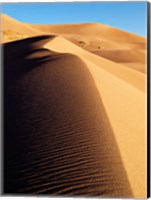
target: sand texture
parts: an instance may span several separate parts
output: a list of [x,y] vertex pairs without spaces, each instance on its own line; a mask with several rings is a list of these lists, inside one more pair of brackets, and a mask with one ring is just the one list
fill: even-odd
[[33,25],[20,22],[5,15],[1,15],[2,23],[1,40],[3,44],[4,70],[4,192],[8,194],[46,194],[57,195],[99,197],[112,197],[145,198],[147,194],[147,170],[146,95],[146,39],[142,37],[105,25],[95,23],[64,25]]

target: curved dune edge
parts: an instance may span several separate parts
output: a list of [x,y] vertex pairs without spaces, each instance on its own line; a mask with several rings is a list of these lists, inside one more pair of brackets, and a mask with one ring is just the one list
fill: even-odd
[[81,24],[72,24],[54,25],[42,25],[34,24],[36,25],[31,24],[29,25],[35,29],[45,32],[49,33],[62,34],[76,34],[87,36],[92,36],[92,35],[100,38],[100,34],[102,39],[103,38],[113,41],[118,42],[132,43],[134,41],[138,43],[143,45],[145,42],[145,38],[141,36],[124,31],[108,25],[97,23],[85,23]]
[[4,45],[5,77],[5,146],[5,193],[40,194],[83,196],[122,197],[134,197],[123,164],[114,134],[94,81],[88,69],[83,61],[77,56],[67,53],[57,53],[41,47],[46,41],[54,37],[42,36],[9,43]]
[[121,80],[101,69],[97,66],[89,63],[88,67],[94,79],[99,92],[102,99],[107,113],[113,128],[116,140],[118,144],[123,162],[126,169],[129,180],[133,189],[134,197],[141,198],[147,195],[146,191],[147,191],[147,146],[147,132],[145,124],[146,124],[146,120],[145,95],[138,90],[132,87],[125,82]]
[[[123,64],[127,61],[132,63],[130,68],[143,72],[145,72],[146,57],[146,53],[145,51],[147,42],[145,38],[110,26],[104,24],[98,23],[85,23],[81,24],[75,24],[53,25],[34,25],[30,24],[30,26],[36,29],[44,32],[48,34],[55,34],[64,38],[84,49],[91,52],[99,52],[99,55],[108,59],[112,61],[112,60]],[[143,63],[137,67],[136,63]]]
[[[120,63],[124,64],[126,60],[131,62],[130,68],[133,68],[139,71],[143,72],[145,71],[146,39],[143,37],[106,25],[98,23],[69,24],[59,25],[36,25],[20,22],[10,17],[5,14],[0,14],[3,29],[2,34],[2,41],[5,42],[13,41],[31,36],[43,34],[56,35],[60,36],[64,38],[84,49],[91,52],[97,52],[101,53],[102,57],[106,56],[105,57],[110,60],[117,61],[117,63],[122,62]],[[143,63],[137,67],[136,63]]]
[[[57,37],[51,41],[46,43],[44,47],[54,51],[61,52],[69,52],[78,55],[86,63],[89,70],[90,71],[103,102],[114,132],[115,137],[118,144],[123,162],[129,178],[134,195],[134,197],[141,198],[147,195],[146,191],[147,175],[146,177],[147,167],[146,165],[147,161],[146,154],[147,156],[146,147],[146,129],[145,124],[146,120],[145,105],[145,93],[139,89],[145,87],[145,77],[143,74],[139,73],[129,70],[123,70],[122,66],[118,66],[109,62],[104,59],[98,59],[94,60],[97,56],[91,56],[90,54],[71,44],[67,41],[61,38]],[[129,80],[129,73],[133,74],[132,80],[137,81],[142,83],[135,88],[131,81],[131,85],[126,81]],[[117,76],[119,70],[124,71],[123,80]],[[107,65],[110,65],[108,69],[106,69]],[[118,71],[116,74],[116,70]]]
[[[78,56],[86,63],[88,68],[92,75],[103,102],[114,132],[123,160],[135,196],[140,198],[146,196],[146,172],[147,174],[146,165],[146,136],[146,129],[145,124],[146,120],[145,105],[146,96],[145,85],[146,76],[141,72],[136,71],[127,66],[135,65],[132,63],[118,64],[88,52],[77,46],[72,43],[73,39],[76,35],[71,33],[71,37],[65,33],[58,32],[58,34],[66,38],[57,37],[51,41],[46,43],[44,47],[57,52],[68,53],[72,53]],[[115,29],[108,35],[118,36],[115,38],[111,38],[111,43],[108,37],[106,42],[106,34],[102,35],[101,41],[102,39],[104,42],[104,47],[109,49],[113,46],[121,49],[123,46],[127,49],[137,49],[139,46],[139,51],[143,53],[145,42],[144,38],[131,34],[131,38],[129,34],[122,32],[119,33],[125,35],[124,43],[116,42],[120,35],[117,35],[117,30]],[[10,29],[10,24],[13,31],[13,33],[9,32],[6,33],[11,35],[15,34],[15,40],[22,39],[22,37],[26,37],[44,34],[53,32],[48,24],[45,31],[38,30],[35,24],[34,29],[31,25],[19,22],[6,17],[8,20],[3,23],[6,29]],[[83,33],[89,33],[90,27],[95,27],[95,31],[97,30],[95,24],[89,24]],[[138,67],[142,72],[142,66],[138,62]],[[138,44],[133,44],[133,39],[138,42],[142,41]],[[108,26],[103,30],[108,30]],[[4,38],[6,42],[9,38]],[[89,42],[90,36],[87,38]],[[73,31],[76,27],[73,27]],[[56,31],[54,31],[55,35]]]
[[0,17],[2,30],[1,41],[4,43],[14,41],[18,41],[16,40],[27,38],[32,36],[36,36],[45,34],[44,32],[34,28],[27,24],[19,21],[10,17],[9,16],[5,14],[1,14]]
[[32,36],[47,34],[50,35],[57,35],[62,37],[75,44],[81,48],[90,52],[93,52],[103,58],[103,57],[109,60],[123,65],[132,69],[136,70],[140,72],[146,73],[145,64],[146,66],[146,54],[145,50],[146,46],[146,39],[140,36],[130,33],[121,30],[110,26],[98,23],[71,24],[59,25],[36,25],[20,22],[12,18],[5,14],[0,15],[2,23],[1,24],[3,28],[1,38],[2,42],[7,42],[14,41]]
[[134,70],[124,66],[110,61],[106,59],[95,55],[91,53],[84,50],[65,39],[60,37],[55,37],[51,42],[44,45],[45,48],[48,48],[54,51],[61,52],[69,52],[79,56],[80,58],[88,60],[99,66],[103,69],[111,73],[121,79],[132,85],[137,88],[143,92],[145,92],[145,85],[146,75],[141,73],[142,72],[134,71]]

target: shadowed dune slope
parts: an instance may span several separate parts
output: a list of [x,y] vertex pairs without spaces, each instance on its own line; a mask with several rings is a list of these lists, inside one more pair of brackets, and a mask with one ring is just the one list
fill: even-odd
[[65,37],[65,38],[90,51],[95,50],[101,49],[105,50],[105,49],[109,50],[110,49],[121,50],[124,48],[125,50],[136,49],[144,50],[146,47],[146,40],[145,38],[125,31],[106,25],[98,23],[85,23],[83,24],[75,24],[55,25],[30,25],[34,28],[47,33],[56,34]]
[[[86,64],[94,80],[100,96],[103,102],[106,111],[114,131],[114,135],[116,139],[128,177],[132,187],[133,191],[135,197],[140,198],[146,197],[147,169],[146,165],[147,161],[146,142],[146,109],[145,105],[146,99],[146,95],[145,86],[146,78],[144,74],[130,69],[122,65],[119,65],[97,56],[93,55],[88,52],[83,50],[75,45],[64,39],[60,37],[55,37],[54,39],[44,45],[46,48],[60,52],[71,52],[79,56]],[[144,89],[143,93],[141,88],[145,88]]]
[[129,68],[126,66],[119,64],[116,63],[109,60],[95,55],[81,48],[67,40],[61,37],[56,37],[51,41],[49,42],[44,45],[45,47],[58,52],[68,53],[69,52],[79,56],[81,58],[85,60],[85,61],[89,61],[98,66],[99,66],[110,73],[131,85],[134,87],[135,87],[143,92],[145,92],[145,78],[146,78],[145,74],[139,72]]
[[131,189],[120,156],[111,126],[107,116],[103,105],[93,80],[85,64],[76,56],[69,54],[56,53],[42,47],[44,43],[54,37],[42,36],[11,43],[4,45],[4,83],[5,81],[4,99],[5,122],[4,149],[5,154],[4,161],[4,178],[5,193],[56,194],[93,196],[95,195],[107,197],[133,197]]
[[[55,34],[56,34],[65,38],[88,51],[95,53],[100,56],[104,57],[115,62],[119,62],[124,63],[127,61],[135,64],[131,65],[126,65],[129,67],[136,70],[143,72],[145,72],[146,52],[145,53],[146,43],[146,39],[140,36],[109,26],[103,24],[95,23],[87,23],[83,24],[76,24],[54,25],[30,25],[34,28],[48,33]],[[137,67],[136,63],[142,63],[144,64]],[[141,55],[139,51],[139,50],[142,50]]]
[[[111,196],[133,196],[140,199],[146,197],[147,183],[146,114],[146,39],[142,37],[98,23],[58,25],[34,25],[20,22],[2,14],[2,42],[4,42],[5,70],[5,106],[6,114],[6,150],[7,154],[5,163],[6,169],[5,175],[7,192],[47,193],[60,194],[66,193],[71,194]],[[7,43],[5,42],[19,40],[15,42]],[[129,185],[128,181],[130,182],[132,193]],[[34,37],[38,35],[44,36]],[[120,160],[119,151],[121,156]]]

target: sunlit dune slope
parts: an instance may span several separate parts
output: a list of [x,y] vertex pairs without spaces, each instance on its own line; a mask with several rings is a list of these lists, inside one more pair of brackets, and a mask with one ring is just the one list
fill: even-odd
[[145,91],[145,80],[146,76],[143,74],[132,69],[128,68],[123,65],[117,64],[101,57],[95,55],[89,52],[84,50],[76,45],[63,38],[59,37],[55,37],[55,39],[49,43],[47,43],[45,47],[48,48],[50,48],[55,51],[64,52],[70,52],[77,55],[82,58],[90,61],[97,65],[102,67],[105,70],[111,73],[130,84],[139,89],[142,91]]
[[146,45],[146,39],[140,36],[120,30],[116,28],[102,24],[96,23],[86,23],[84,24],[75,24],[55,25],[31,25],[32,27],[42,31],[48,33],[60,35],[66,38],[80,46],[88,50],[112,49],[142,49],[144,50]]
[[[144,88],[145,86],[145,75],[129,69],[122,66],[118,66],[111,62],[108,62],[104,59],[95,59],[93,54],[92,56],[80,48],[75,46],[64,39],[55,37],[53,40],[45,44],[45,47],[51,50],[54,50],[58,52],[71,52],[77,55],[83,59],[87,66],[90,71],[93,78],[95,80],[96,86],[102,99],[109,118],[114,131],[115,137],[122,156],[122,159],[130,181],[135,197],[142,197],[146,196],[146,161],[146,142],[145,109],[145,94],[140,90],[140,86]],[[139,84],[139,88],[136,84],[134,88],[134,82]],[[122,77],[120,76],[122,73]],[[132,80],[134,81],[132,84]]]
[[46,32],[58,34],[78,34],[76,35],[99,37],[114,41],[129,43],[134,43],[137,45],[143,45],[145,41],[145,40],[143,37],[126,32],[109,26],[103,24],[95,23],[87,23],[83,24],[72,24],[66,25],[68,24],[62,25],[31,25],[32,27]]
[[[24,23],[18,22],[20,21],[15,20],[4,14],[2,14],[2,23],[3,27],[2,36],[2,41],[5,42],[16,40],[24,38],[31,36],[42,34],[49,34],[58,35],[63,37],[86,50],[94,53],[95,54],[110,60],[114,62],[121,63],[130,68],[137,70],[141,72],[146,72],[145,64],[146,60],[146,50],[145,52],[146,44],[146,39],[137,35],[120,30],[103,24],[95,23],[76,24],[56,25],[35,25]],[[138,62],[138,67],[136,66]]]
[[[88,24],[84,24],[62,25],[32,25],[32,27],[36,28],[36,29],[45,31],[45,32],[53,34],[57,34],[69,40],[79,46],[98,55],[99,55],[115,62],[119,62],[123,63],[127,62],[130,63],[134,63],[134,65],[131,65],[132,68],[137,70],[141,72],[146,72],[145,68],[146,56],[145,58],[146,51],[145,53],[146,42],[145,38],[141,37],[137,35],[126,32],[109,26],[97,23],[89,23]],[[141,67],[137,67],[136,63],[142,63]],[[140,54],[139,50],[143,50]]]
[[[136,49],[132,49],[124,50],[126,49],[120,50],[113,49],[111,50],[98,50],[90,51],[93,53],[100,56],[113,61],[114,62],[119,63],[123,63],[125,65],[130,63],[132,68],[132,69],[136,69],[141,72],[145,73],[145,71],[146,71],[144,66],[146,61],[145,55],[145,51],[143,52]],[[140,69],[139,67],[140,65]]]
[[44,33],[40,32],[42,31],[36,30],[29,25],[18,21],[4,14],[2,14],[0,15],[1,21],[1,25],[2,37],[1,35],[2,42],[7,42],[16,40],[26,38],[32,36],[40,35]]
[[5,193],[18,194],[46,194],[76,196],[94,197],[98,196],[103,197],[133,197],[133,193],[125,169],[110,122],[92,76],[85,63],[78,57],[69,53],[58,53],[44,48],[43,44],[53,39],[53,37],[41,36],[42,37],[31,38],[15,42],[9,43],[4,46],[4,59],[5,67],[4,71],[5,89],[5,175]]
[[[28,124],[32,123],[36,130],[41,130],[41,127],[56,128],[55,120],[59,120],[60,126],[55,139],[49,135],[49,142],[52,138],[57,146],[58,144],[57,140],[62,130],[64,139],[64,133],[70,129],[74,137],[67,133],[71,140],[77,147],[80,141],[73,140],[77,133],[82,130],[83,144],[89,147],[91,152],[94,152],[101,157],[101,151],[104,152],[104,147],[100,146],[98,137],[104,138],[105,132],[111,134],[111,138],[106,136],[109,141],[109,145],[116,147],[115,153],[111,159],[111,162],[119,163],[119,168],[115,170],[123,169],[121,178],[117,185],[120,183],[123,177],[126,181],[126,186],[122,186],[121,193],[127,191],[127,194],[139,198],[146,198],[147,188],[147,169],[146,165],[147,161],[146,142],[146,72],[146,39],[137,35],[126,32],[106,25],[95,23],[64,25],[33,25],[19,22],[5,15],[2,15],[2,42],[6,42],[16,40],[21,40],[5,44],[6,49],[5,56],[8,69],[7,73],[8,87],[8,91],[13,89],[11,98],[15,98],[9,106],[14,109],[12,113],[23,111],[23,118],[20,118],[15,114],[16,119],[11,124],[15,131],[17,124],[23,125],[19,129],[25,129],[28,133]],[[41,165],[48,172],[47,166],[41,164],[35,159],[40,159],[44,154],[44,164],[46,164],[46,153],[50,153],[48,143],[46,142],[47,132],[43,140],[39,133],[37,141],[33,143],[35,150],[32,149],[36,156],[33,164],[38,164],[38,169],[42,170]],[[31,157],[30,163],[27,168],[30,172],[30,176],[25,177],[23,185],[32,185],[32,181],[37,182],[38,173],[35,175],[31,168],[33,158],[29,152],[28,152]],[[36,184],[34,189],[39,193],[48,191],[50,185],[47,183],[40,186]],[[60,181],[58,189],[62,192],[77,192],[77,187],[64,184],[70,188],[60,190]],[[65,136],[64,147],[61,146],[61,139],[59,139],[59,153],[66,147],[66,142],[68,143]],[[46,146],[42,152],[39,152],[39,144],[42,139]],[[35,136],[35,132],[31,130],[31,142],[29,138],[24,139],[32,145],[32,141]],[[18,104],[29,97],[30,101],[26,101],[25,105],[18,108]],[[64,161],[68,158],[69,148],[66,152],[62,152]],[[10,141],[12,150],[14,149],[16,156],[18,152],[13,146],[16,139]],[[21,167],[20,170],[24,170],[24,161],[18,161]],[[17,69],[10,68],[10,60],[12,60]],[[64,166],[63,172],[75,164],[70,163],[68,167]],[[19,94],[20,102],[17,96],[13,96],[16,89]],[[19,79],[16,84],[14,80],[23,75],[24,79]],[[9,170],[12,161],[11,158],[8,162]],[[57,151],[52,148],[54,158]],[[84,150],[82,155],[86,155],[89,151]],[[94,187],[90,193],[97,193]],[[92,128],[95,135],[93,139],[91,132]],[[37,95],[40,95],[40,100],[36,101]],[[29,109],[29,113],[25,111],[26,105]],[[21,158],[24,154],[24,149],[20,154]],[[13,86],[8,82],[13,79]],[[24,138],[24,131],[19,139]],[[15,177],[17,177],[17,167],[14,167],[16,171]],[[97,166],[100,167],[100,161],[97,161]],[[55,185],[52,191],[58,190]],[[24,41],[19,39],[30,37]],[[46,117],[55,116],[51,120]],[[112,148],[108,152],[111,157]],[[84,178],[88,178],[88,174],[84,174]],[[34,180],[30,179],[33,176],[37,176]],[[38,35],[46,35],[39,37],[32,37]],[[76,154],[77,158],[81,154],[74,152]],[[103,129],[103,136],[99,135]],[[30,192],[30,187],[25,190]],[[19,102],[15,107],[15,101]],[[84,84],[84,91],[81,89]],[[13,174],[11,178],[10,183],[13,179]],[[83,150],[79,148],[79,153]],[[84,169],[82,173],[87,173]],[[44,173],[42,179],[46,177]],[[16,64],[19,61],[21,65]],[[114,157],[117,152],[117,158]],[[96,162],[97,158],[92,161]],[[46,99],[46,103],[42,102]],[[21,120],[18,124],[17,120]],[[115,192],[113,196],[117,196]],[[8,113],[11,113],[8,108]],[[57,166],[61,171],[60,166]],[[9,131],[8,138],[11,131]]]

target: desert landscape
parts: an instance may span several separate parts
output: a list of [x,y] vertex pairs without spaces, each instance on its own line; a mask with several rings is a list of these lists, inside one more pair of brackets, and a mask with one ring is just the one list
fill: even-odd
[[147,74],[146,55],[146,38],[100,23],[90,23],[55,25],[30,24],[21,22],[5,14],[1,14],[1,40],[3,52],[4,98],[4,193],[11,194],[42,194],[96,197],[131,197],[143,198],[147,197],[147,136],[146,83]]

